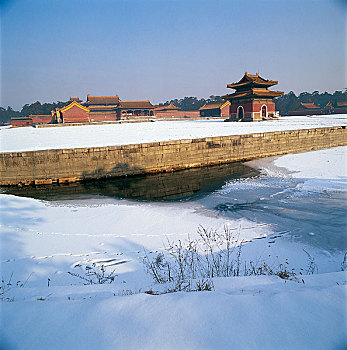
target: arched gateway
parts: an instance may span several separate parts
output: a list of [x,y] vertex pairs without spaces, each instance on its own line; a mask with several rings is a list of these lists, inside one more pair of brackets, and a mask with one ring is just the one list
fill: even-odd
[[244,108],[241,106],[239,106],[237,110],[237,118],[240,120],[244,119]]
[[261,109],[261,113],[262,119],[266,119],[267,117],[267,109],[266,105],[263,105]]

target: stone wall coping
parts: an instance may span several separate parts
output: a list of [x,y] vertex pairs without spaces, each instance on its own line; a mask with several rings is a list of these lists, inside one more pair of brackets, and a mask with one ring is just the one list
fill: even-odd
[[176,140],[138,144],[66,149],[54,149],[34,151],[0,153],[0,185],[28,185],[32,184],[41,185],[52,183],[62,183],[112,177],[142,175],[148,173],[164,172],[188,168],[242,161],[263,157],[337,146],[347,145],[347,129],[343,126],[322,128],[290,130],[239,135],[210,137],[195,139]]

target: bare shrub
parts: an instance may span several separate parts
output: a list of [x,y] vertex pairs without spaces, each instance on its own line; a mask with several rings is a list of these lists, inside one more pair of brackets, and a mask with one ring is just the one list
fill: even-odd
[[341,270],[343,271],[347,270],[347,252],[345,252],[343,262],[342,260],[341,266]]
[[314,274],[315,272],[318,273],[318,268],[313,257],[304,249],[303,249],[306,254],[308,257],[308,266],[307,264],[306,274]]
[[80,274],[72,272],[68,272],[70,275],[78,278],[82,280],[84,285],[97,284],[109,284],[113,282],[117,276],[114,271],[108,273],[104,265],[101,265],[99,269],[94,263],[92,267],[88,266],[85,267],[85,270],[83,270],[83,274]]
[[[198,235],[198,239],[192,239],[189,235],[185,241],[179,240],[175,243],[168,240],[167,245],[162,252],[151,258],[146,254],[143,261],[147,270],[152,276],[155,282],[161,284],[165,284],[169,287],[164,292],[207,290],[212,290],[213,286],[212,279],[216,277],[226,277],[266,275],[274,275],[286,280],[290,279],[299,281],[294,270],[289,268],[288,259],[283,263],[278,260],[271,265],[266,262],[243,261],[242,256],[243,241],[239,242],[239,233],[226,227],[220,232],[200,226],[197,231]],[[318,270],[313,258],[309,253],[305,251],[308,256],[308,265],[306,270],[307,274],[312,274]],[[155,294],[152,290],[150,294]]]
[[8,281],[6,281],[3,279],[1,280],[0,289],[0,296],[1,296],[10,290],[12,286],[12,282],[13,274],[12,272],[11,275]]
[[[0,297],[1,301],[3,299],[3,295],[9,291],[14,287],[18,287],[20,288],[25,287],[26,284],[33,273],[30,274],[24,282],[19,280],[15,282],[14,280],[13,282],[13,271],[7,281],[3,278],[1,279],[0,288]],[[8,299],[7,297],[8,300],[13,301],[12,299]]]
[[206,280],[202,279],[195,282],[195,291],[209,291],[214,290],[213,280]]

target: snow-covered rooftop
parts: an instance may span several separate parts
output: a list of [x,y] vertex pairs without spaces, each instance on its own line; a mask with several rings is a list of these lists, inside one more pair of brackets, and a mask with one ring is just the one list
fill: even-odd
[[283,117],[277,120],[258,122],[234,122],[226,123],[221,120],[175,121],[159,121],[151,123],[133,123],[101,125],[88,125],[61,127],[36,128],[28,127],[15,128],[5,127],[0,128],[0,152],[14,152],[35,150],[98,147],[165,141],[185,139],[193,139],[207,137],[238,135],[253,133],[324,127],[347,125],[347,114],[343,115]]

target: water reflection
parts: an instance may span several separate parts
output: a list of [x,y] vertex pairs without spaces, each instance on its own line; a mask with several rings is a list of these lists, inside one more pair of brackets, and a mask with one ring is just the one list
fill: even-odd
[[347,244],[346,226],[347,222],[347,196],[345,191],[325,191],[309,192],[301,190],[299,184],[305,182],[306,179],[260,177],[243,181],[236,181],[228,183],[221,189],[204,198],[200,199],[199,203],[205,208],[217,213],[221,216],[233,219],[247,219],[253,222],[270,224],[276,233],[284,233],[285,238],[331,252],[346,250]]
[[200,198],[220,188],[229,180],[251,177],[258,175],[257,171],[241,163],[233,163],[231,164],[213,166],[152,175],[129,177],[117,179],[93,181],[81,183],[19,188],[8,188],[4,189],[5,193],[45,200],[65,200],[81,198],[91,198],[97,195],[119,198],[142,200],[187,200]]

